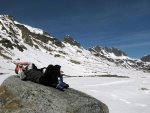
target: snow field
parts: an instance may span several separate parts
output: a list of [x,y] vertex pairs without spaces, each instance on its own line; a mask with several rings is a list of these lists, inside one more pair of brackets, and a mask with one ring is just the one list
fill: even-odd
[[138,80],[135,78],[117,78],[99,77],[80,77],[64,78],[65,82],[69,83],[71,88],[74,88],[81,91],[93,96],[94,97],[106,104],[109,107],[110,113],[149,113],[150,109],[150,100],[149,102],[150,94],[150,90],[149,92],[150,86],[150,77],[146,76],[143,76],[138,78]]

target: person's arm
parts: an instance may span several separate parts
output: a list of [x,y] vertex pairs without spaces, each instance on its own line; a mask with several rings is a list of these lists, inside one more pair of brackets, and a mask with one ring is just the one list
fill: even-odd
[[30,62],[17,62],[14,64],[19,65],[28,65],[32,63]]
[[20,66],[19,64],[16,64],[15,73],[18,74]]
[[15,63],[16,65],[15,71],[17,75],[19,71],[21,69],[22,71],[22,66],[25,65],[30,65],[32,63],[28,62],[17,62]]

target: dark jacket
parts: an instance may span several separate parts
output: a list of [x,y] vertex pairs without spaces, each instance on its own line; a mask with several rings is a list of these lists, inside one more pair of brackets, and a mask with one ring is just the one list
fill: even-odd
[[39,83],[39,81],[40,77],[44,74],[40,71],[35,69],[31,69],[29,70],[28,70],[24,72],[26,76],[26,79],[33,82],[38,83]]

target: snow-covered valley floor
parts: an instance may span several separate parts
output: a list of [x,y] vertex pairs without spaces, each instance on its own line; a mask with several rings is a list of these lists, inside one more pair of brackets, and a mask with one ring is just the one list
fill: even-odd
[[71,88],[73,88],[81,91],[93,96],[94,97],[106,104],[109,108],[110,113],[150,113],[150,77],[144,76],[140,76],[136,77],[136,76],[132,78],[117,78],[99,77],[80,77],[64,78],[65,82],[69,83]]

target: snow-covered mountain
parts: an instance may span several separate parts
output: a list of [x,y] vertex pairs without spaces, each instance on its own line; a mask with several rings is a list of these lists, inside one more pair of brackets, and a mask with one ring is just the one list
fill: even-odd
[[112,48],[97,46],[94,47],[90,48],[89,47],[89,51],[91,51],[94,55],[98,57],[102,57],[106,59],[111,62],[113,62],[117,65],[122,66],[126,68],[133,68],[138,70],[149,71],[150,73],[150,66],[148,62],[150,61],[150,60],[147,56],[146,58],[148,59],[144,62],[143,61],[145,60],[140,59],[142,60],[138,59],[134,59],[127,56],[127,54],[116,48],[112,47]]
[[109,75],[113,75],[126,76],[131,75],[132,72],[136,72],[138,71],[144,73],[144,72],[148,72],[150,67],[150,63],[128,57],[125,53],[118,49],[114,48],[109,48],[97,46],[89,49],[88,50],[84,48],[69,35],[65,36],[63,41],[61,41],[51,35],[45,31],[23,24],[20,23],[13,19],[13,17],[8,15],[0,15],[0,66],[1,72],[2,74],[6,73],[7,70],[9,75],[10,74],[14,73],[14,68],[15,66],[13,62],[22,61],[28,61],[33,62],[39,67],[47,66],[49,64],[60,64],[65,75],[72,76],[92,76]]
[[150,62],[150,55],[146,55],[140,59],[143,61],[146,62]]

